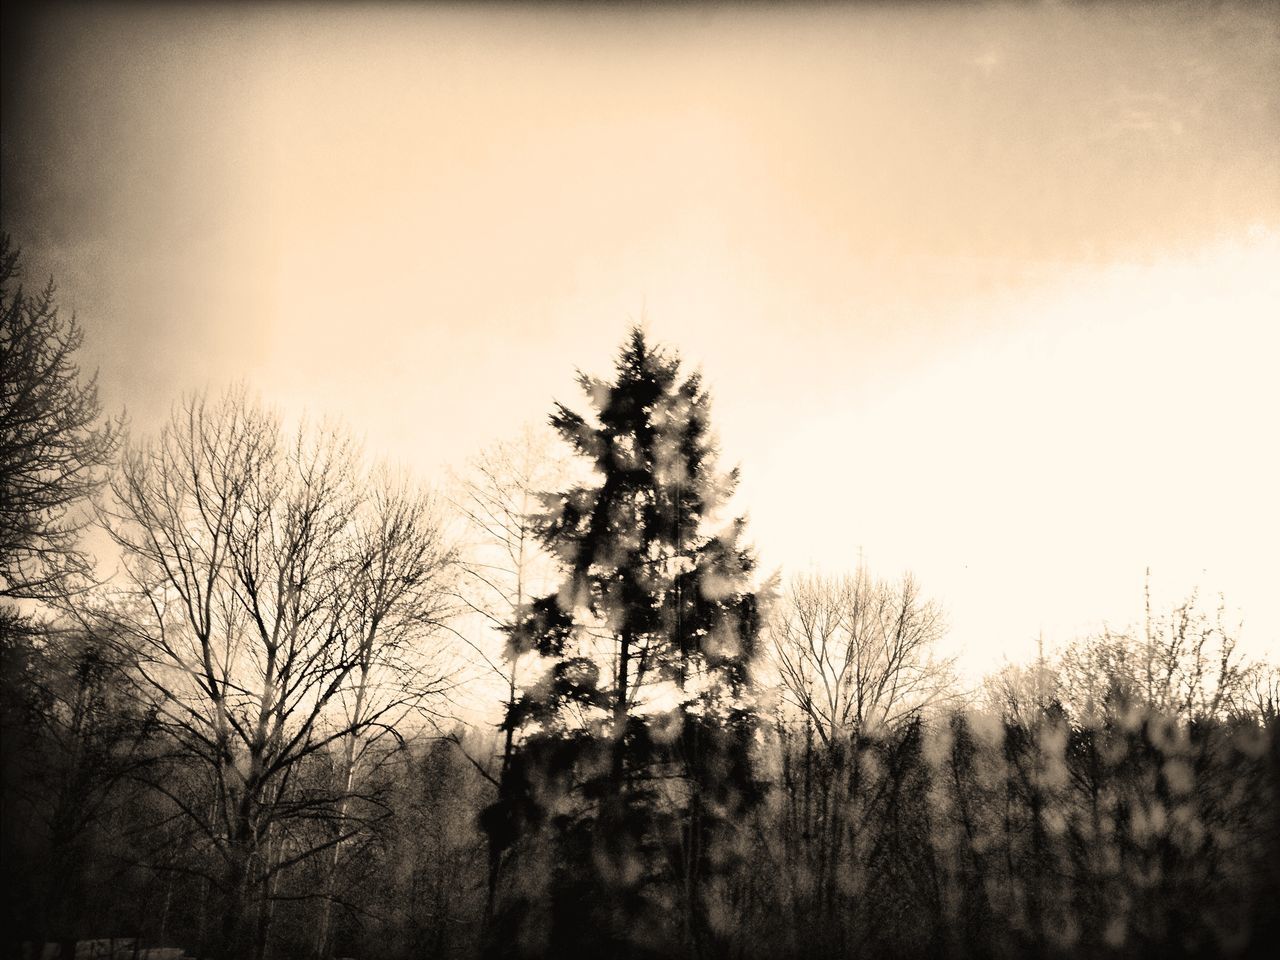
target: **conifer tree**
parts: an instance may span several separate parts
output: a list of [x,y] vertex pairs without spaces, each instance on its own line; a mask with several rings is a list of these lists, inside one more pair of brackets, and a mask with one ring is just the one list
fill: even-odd
[[758,643],[758,596],[751,586],[754,558],[740,543],[745,521],[716,516],[735,487],[738,475],[717,473],[707,394],[698,375],[682,376],[677,358],[652,347],[636,328],[623,346],[612,383],[581,375],[579,381],[594,410],[589,419],[560,404],[550,420],[563,439],[594,468],[589,481],[545,498],[540,534],[563,571],[558,590],[530,602],[509,629],[511,653],[536,652],[545,668],[540,679],[510,703],[504,725],[516,731],[520,748],[483,823],[493,842],[511,856],[538,843],[551,864],[546,904],[510,891],[490,933],[495,953],[633,956],[652,954],[718,955],[725,947],[713,916],[725,900],[719,882],[739,848],[731,834],[759,793],[750,762],[756,719],[749,698],[749,668]]

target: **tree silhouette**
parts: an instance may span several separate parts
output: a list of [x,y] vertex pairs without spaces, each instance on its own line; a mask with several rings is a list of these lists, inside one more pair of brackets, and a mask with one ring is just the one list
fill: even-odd
[[89,573],[90,561],[77,546],[86,518],[76,510],[103,483],[103,469],[118,447],[121,425],[118,421],[102,422],[95,377],[82,383],[75,358],[84,334],[75,318],[66,319],[59,314],[52,279],[36,294],[22,287],[20,255],[7,234],[0,234],[0,515],[0,598],[52,600],[63,596]]
[[[524,837],[553,857],[545,900],[511,891],[492,932],[492,951],[529,954],[630,956],[683,950],[693,955],[718,955],[726,946],[717,922],[730,895],[721,882],[735,847],[728,835],[759,792],[750,762],[756,720],[746,689],[759,631],[758,598],[749,583],[755,560],[739,543],[744,521],[731,519],[719,533],[711,530],[738,478],[717,473],[707,394],[698,375],[681,377],[678,359],[652,347],[637,328],[623,346],[612,382],[579,376],[594,409],[591,420],[560,404],[551,420],[558,433],[595,468],[591,482],[546,497],[541,536],[564,572],[557,592],[533,599],[509,629],[511,656],[535,651],[545,667],[539,679],[510,703],[504,725],[518,732],[519,749],[502,782],[499,801],[484,813],[484,827],[501,848]],[[534,934],[540,910],[546,935]]]

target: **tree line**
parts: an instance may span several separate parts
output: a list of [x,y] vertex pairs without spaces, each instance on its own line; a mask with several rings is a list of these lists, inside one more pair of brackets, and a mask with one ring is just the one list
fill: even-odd
[[1208,957],[1261,955],[1280,934],[1280,687],[1275,670],[1237,652],[1238,628],[1194,597],[1123,632],[1102,631],[966,689],[940,648],[946,614],[911,575],[884,579],[858,562],[849,573],[781,577],[762,570],[732,503],[738,473],[721,469],[704,381],[635,328],[607,378],[579,375],[585,406],[555,405],[548,426],[487,447],[437,491],[369,457],[338,423],[286,420],[241,387],[178,399],[162,429],[144,436],[103,415],[95,382],[76,367],[82,327],[59,311],[54,287],[24,288],[19,255],[6,236],[0,252],[3,504],[0,508],[0,698],[6,955],[74,954],[77,941],[114,936],[207,958],[612,957]]

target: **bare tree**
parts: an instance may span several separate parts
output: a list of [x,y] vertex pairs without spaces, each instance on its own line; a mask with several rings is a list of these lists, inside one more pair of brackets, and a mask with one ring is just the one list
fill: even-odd
[[1280,668],[1275,665],[1261,665],[1254,671],[1246,701],[1263,724],[1274,723],[1280,715]]
[[360,774],[384,761],[389,754],[380,746],[387,737],[397,738],[411,712],[421,709],[433,710],[454,684],[435,641],[452,612],[454,552],[445,540],[442,516],[435,500],[414,489],[406,479],[381,471],[356,515],[348,563],[349,627],[356,639],[355,665],[350,682],[337,693],[340,720],[346,729],[336,774],[339,788],[333,829],[337,837],[329,866],[328,888],[317,933],[317,954],[327,956],[331,934],[332,907],[337,898],[342,855],[348,844]]
[[[360,794],[355,772],[367,743],[440,683],[399,670],[407,662],[415,630],[433,625],[440,574],[447,562],[430,509],[403,492],[384,490],[368,508],[360,501],[360,461],[341,432],[300,429],[287,436],[278,421],[238,390],[215,402],[188,397],[156,440],[129,449],[113,485],[115,498],[106,520],[124,555],[125,583],[111,612],[135,652],[139,691],[162,718],[187,776],[153,781],[214,859],[207,876],[223,899],[214,952],[233,957],[265,952],[273,885],[283,871],[342,845],[365,828],[352,803]],[[328,790],[317,786],[316,767],[336,752],[341,758]]]
[[[471,460],[465,473],[456,479],[455,505],[470,529],[462,565],[465,583],[463,601],[485,627],[489,637],[511,639],[511,631],[519,629],[525,605],[550,583],[555,568],[537,536],[537,514],[543,505],[539,494],[558,489],[570,470],[563,454],[558,454],[554,434],[528,426],[515,438],[492,444]],[[516,701],[525,660],[526,643],[488,643],[479,638],[471,641],[484,666],[501,682],[508,705]],[[481,766],[481,772],[496,786],[505,777],[514,753],[514,728],[508,725],[504,728],[496,773]],[[491,847],[486,915],[492,908],[501,869],[501,851]]]
[[784,697],[809,720],[826,746],[858,732],[897,724],[906,717],[948,696],[953,687],[955,661],[938,657],[934,649],[943,632],[943,615],[935,602],[922,600],[917,582],[908,574],[897,584],[872,579],[863,568],[853,575],[840,577],[802,576],[792,579],[769,624],[769,635]]
[[1030,728],[1038,725],[1048,710],[1062,703],[1064,696],[1064,681],[1059,658],[1046,657],[1043,634],[1038,638],[1036,659],[1030,663],[1007,662],[1001,668],[984,678],[981,699],[993,715]]
[[[925,709],[949,697],[954,685],[952,660],[937,657],[934,648],[944,629],[940,607],[922,598],[915,580],[907,574],[897,584],[872,579],[864,567],[854,574],[839,577],[805,576],[793,578],[775,605],[768,626],[772,658],[785,704],[799,713],[799,724],[779,721],[779,737],[785,763],[784,779],[793,798],[788,835],[799,839],[784,856],[788,888],[795,890],[796,910],[811,917],[835,944],[864,942],[879,921],[867,908],[885,845],[903,838],[888,827],[899,822],[883,813],[906,794],[909,766],[899,762],[919,740],[919,729],[909,722]],[[798,751],[792,752],[796,726],[801,738]],[[868,752],[879,758],[867,763]]]
[[1152,613],[1148,589],[1142,628],[1116,632],[1108,628],[1070,644],[1062,655],[1060,670],[1064,702],[1080,720],[1095,721],[1107,710],[1150,710],[1184,720],[1223,716],[1255,707],[1254,689],[1263,667],[1245,662],[1236,648],[1241,624],[1229,623],[1221,597],[1213,614],[1203,609],[1195,592],[1165,613]]
[[84,334],[75,317],[66,320],[59,314],[52,280],[36,293],[22,289],[19,253],[6,234],[0,234],[0,525],[0,598],[50,600],[63,596],[90,572],[90,561],[79,548],[80,535],[89,515],[78,508],[101,486],[103,471],[118,447],[122,423],[102,420],[95,377],[82,382],[75,358]]

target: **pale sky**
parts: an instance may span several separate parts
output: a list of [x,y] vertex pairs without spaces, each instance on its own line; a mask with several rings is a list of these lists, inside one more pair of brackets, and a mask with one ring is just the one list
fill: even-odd
[[2,217],[37,275],[54,274],[88,329],[87,361],[100,366],[104,399],[149,429],[181,391],[243,379],[284,408],[344,416],[375,452],[415,467],[428,482],[576,394],[574,368],[603,373],[632,320],[703,369],[712,387],[725,462],[743,469],[739,500],[766,568],[851,570],[860,552],[881,575],[910,568],[949,612],[950,644],[974,673],[1029,654],[1041,629],[1050,643],[1138,616],[1146,567],[1157,599],[1177,599],[1197,583],[1245,616],[1245,643],[1254,653],[1280,648],[1276,414],[1280,409],[1280,15],[1271,4],[899,4],[840,7],[514,7],[93,5],[6,16]]

